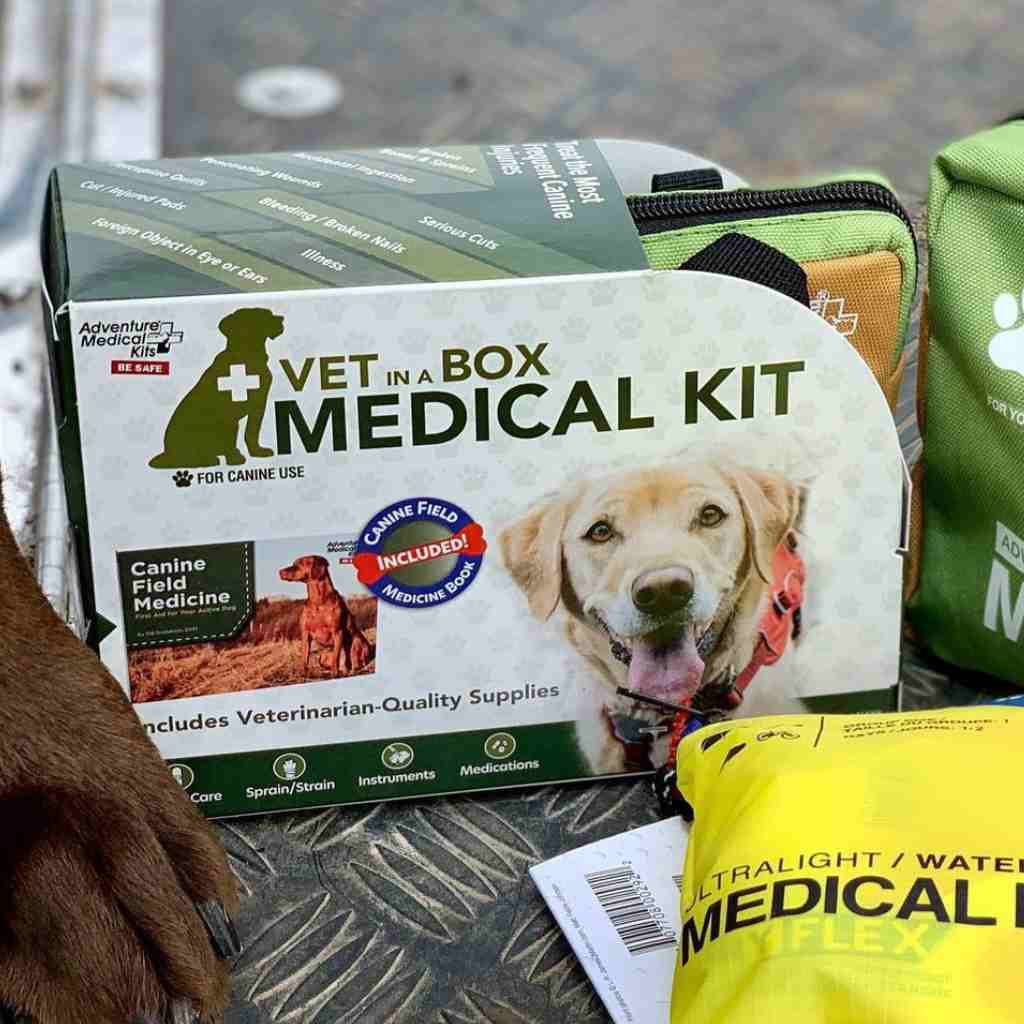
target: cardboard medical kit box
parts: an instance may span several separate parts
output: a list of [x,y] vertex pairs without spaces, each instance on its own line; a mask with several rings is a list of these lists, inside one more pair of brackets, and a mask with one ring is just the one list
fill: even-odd
[[638,174],[622,143],[571,142],[314,152],[60,166],[51,179],[43,242],[55,418],[88,636],[194,801],[215,816],[647,772],[663,760],[682,707],[687,715],[891,706],[897,677],[907,480],[893,423],[880,388],[845,339],[807,308],[771,289],[723,275],[649,270],[620,185]]

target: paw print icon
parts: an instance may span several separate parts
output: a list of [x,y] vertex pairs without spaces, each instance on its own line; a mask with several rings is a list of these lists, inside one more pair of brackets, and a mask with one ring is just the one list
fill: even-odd
[[191,486],[194,478],[193,474],[187,470],[178,470],[173,476],[174,483],[179,488],[185,488]]
[[1001,369],[1014,371],[1024,376],[1024,324],[1021,320],[1021,304],[1017,295],[1009,292],[998,294],[993,303],[993,319],[1000,330],[993,335],[989,343],[988,351],[991,361]]

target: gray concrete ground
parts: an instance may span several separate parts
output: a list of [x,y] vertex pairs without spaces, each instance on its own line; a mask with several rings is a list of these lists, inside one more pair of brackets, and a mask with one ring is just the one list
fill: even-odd
[[[1014,111],[1024,103],[1019,57],[1019,7],[1007,0],[883,3],[876,0],[795,0],[757,5],[731,0],[678,3],[671,0],[456,0],[420,3],[396,0],[339,3],[320,0],[283,4],[276,0],[172,0],[166,5],[167,53],[163,139],[169,153],[337,144],[549,137],[582,134],[647,138],[708,152],[754,179],[786,177],[823,166],[873,166],[888,174],[902,191],[923,192],[930,156],[946,141]],[[235,99],[235,82],[249,69],[276,64],[315,65],[334,72],[346,88],[339,108],[305,121],[276,120],[248,113]]]

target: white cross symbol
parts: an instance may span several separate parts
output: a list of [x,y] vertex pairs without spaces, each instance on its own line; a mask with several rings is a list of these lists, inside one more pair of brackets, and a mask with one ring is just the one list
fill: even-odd
[[244,364],[232,364],[229,368],[229,375],[217,379],[218,390],[230,392],[232,402],[246,402],[250,390],[257,389],[260,385],[260,377],[246,374]]

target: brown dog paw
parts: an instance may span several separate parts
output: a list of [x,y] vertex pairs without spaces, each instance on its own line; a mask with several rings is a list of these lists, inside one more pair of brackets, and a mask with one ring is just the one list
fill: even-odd
[[10,826],[0,840],[0,876],[9,881],[0,897],[0,996],[37,1024],[122,1024],[135,1020],[171,1022],[174,1002],[181,1001],[203,1020],[217,1019],[229,997],[228,959],[241,949],[225,905],[235,910],[235,888],[215,840],[202,820],[196,828],[191,806],[182,813],[168,800],[147,809],[121,794],[114,797],[72,790],[28,788],[0,799],[0,819]]
[[230,921],[238,906],[236,884],[216,835],[169,772],[117,682],[56,616],[35,584],[0,511],[0,1006],[37,1024],[127,1024],[138,1019],[166,1024],[191,1024],[181,1014],[212,1022],[220,1016],[229,998],[228,960],[240,947]]
[[[0,599],[0,845],[0,1002],[37,1024],[125,1024],[139,1018],[165,1024],[180,1004],[212,1022],[220,1015],[230,995],[227,960],[239,946],[226,917],[237,912],[236,884],[216,836],[172,777],[120,689],[96,659],[55,618],[38,592],[29,592],[20,574],[9,574],[5,596],[17,598],[19,618],[4,623],[5,603]],[[0,542],[0,584],[8,568]]]

